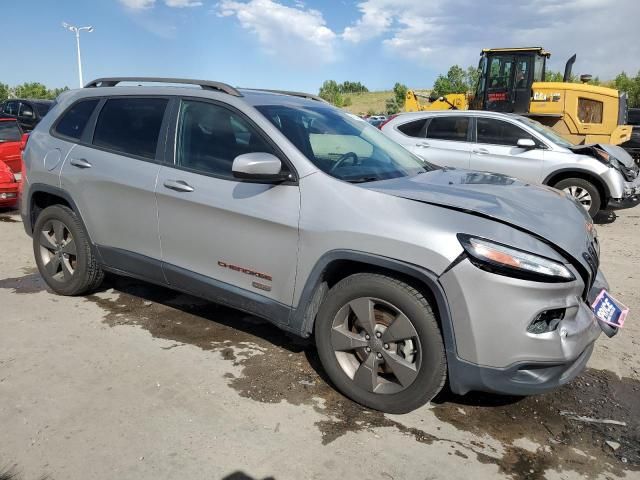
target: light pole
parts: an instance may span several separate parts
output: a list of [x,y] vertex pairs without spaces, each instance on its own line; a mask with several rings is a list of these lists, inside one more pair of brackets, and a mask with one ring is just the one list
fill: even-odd
[[79,78],[79,87],[82,88],[83,86],[83,80],[81,59],[80,46],[80,32],[82,31],[93,32],[93,26],[77,27],[69,24],[63,21],[62,26],[75,34],[76,38],[77,50],[78,74]]

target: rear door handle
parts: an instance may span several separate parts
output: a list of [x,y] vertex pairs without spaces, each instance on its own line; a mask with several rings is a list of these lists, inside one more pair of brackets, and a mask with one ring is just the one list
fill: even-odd
[[429,148],[430,146],[430,144],[426,142],[418,142],[420,143],[416,143],[416,147],[425,148]]
[[163,185],[167,188],[180,192],[193,192],[195,189],[186,182],[182,180],[166,180]]
[[490,153],[487,149],[481,148],[473,150],[473,153],[481,155],[486,155]]
[[93,166],[86,159],[82,158],[72,158],[70,162],[70,164],[74,166],[83,169],[90,168]]

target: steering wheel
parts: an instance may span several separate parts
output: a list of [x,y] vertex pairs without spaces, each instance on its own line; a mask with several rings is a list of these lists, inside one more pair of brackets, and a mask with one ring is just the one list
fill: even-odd
[[347,159],[352,158],[353,158],[354,165],[358,160],[358,157],[356,153],[352,152],[347,152],[339,157],[335,164],[330,168],[330,173],[331,173],[338,169]]

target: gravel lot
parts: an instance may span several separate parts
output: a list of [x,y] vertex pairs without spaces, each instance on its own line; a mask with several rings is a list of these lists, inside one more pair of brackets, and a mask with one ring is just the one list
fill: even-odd
[[[59,297],[47,291],[35,268],[30,242],[15,212],[0,211],[0,468],[11,468],[26,480],[48,476],[53,479],[252,479],[361,478],[365,479],[578,478],[640,478],[640,207],[618,213],[618,219],[603,217],[598,228],[602,244],[602,263],[613,293],[633,310],[626,328],[612,341],[602,335],[586,373],[555,393],[522,399],[479,394],[458,397],[445,393],[430,405],[403,417],[364,410],[338,394],[325,383],[313,346],[251,316],[134,280],[112,277],[101,291],[88,297]],[[614,420],[625,424],[583,422],[576,417]]]

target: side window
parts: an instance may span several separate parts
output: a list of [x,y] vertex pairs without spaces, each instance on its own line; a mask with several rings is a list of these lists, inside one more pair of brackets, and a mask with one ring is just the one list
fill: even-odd
[[424,127],[426,123],[427,119],[423,119],[410,122],[401,125],[396,128],[400,131],[406,135],[412,137],[417,137],[419,138],[424,137]]
[[4,113],[17,116],[18,112],[19,102],[15,101],[8,101],[5,106]]
[[519,139],[530,139],[536,141],[534,137],[519,127],[511,123],[487,118],[483,118],[477,117],[477,143],[497,145],[516,146]]
[[232,169],[233,161],[238,155],[255,152],[275,153],[272,148],[254,128],[239,115],[228,109],[218,105],[198,101],[184,100],[181,104],[178,123],[177,136],[176,160],[178,165],[201,172],[226,177],[233,178]]
[[34,116],[34,112],[33,107],[29,104],[24,102],[20,102],[19,112],[18,116],[28,118],[33,118]]
[[508,88],[511,75],[511,71],[513,66],[513,59],[509,57],[496,56],[491,58],[489,74],[489,83],[488,88],[493,89]]
[[64,114],[58,122],[55,130],[58,134],[76,139],[80,139],[83,133],[85,127],[90,117],[98,103],[99,99],[95,99],[83,100],[78,102],[69,109]]
[[169,100],[157,98],[126,98],[122,97],[107,100],[98,117],[93,139],[94,145],[126,154],[154,159],[160,130],[165,109]]
[[603,103],[599,101],[589,99],[580,97],[578,100],[578,118],[580,122],[585,123],[602,123],[603,113]]
[[447,117],[434,117],[431,121],[427,128],[427,133],[426,137],[432,139],[440,140],[463,141],[467,141],[467,136],[469,121],[469,117],[455,116],[451,116]]

